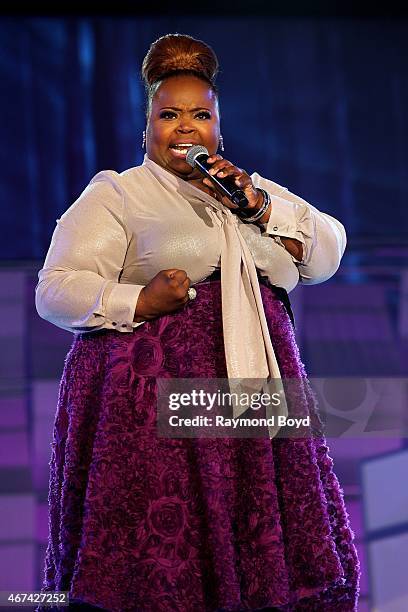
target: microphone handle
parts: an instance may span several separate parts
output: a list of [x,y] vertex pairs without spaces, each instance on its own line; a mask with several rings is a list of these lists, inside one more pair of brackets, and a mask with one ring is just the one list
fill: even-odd
[[208,155],[204,154],[199,154],[194,159],[196,167],[208,178],[210,179],[219,192],[226,196],[241,208],[246,208],[248,205],[248,200],[243,191],[238,188],[233,177],[220,178],[209,174],[208,172],[212,165],[207,163]]

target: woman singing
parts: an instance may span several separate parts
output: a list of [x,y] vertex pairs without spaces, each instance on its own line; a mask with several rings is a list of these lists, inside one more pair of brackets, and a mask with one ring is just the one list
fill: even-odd
[[[267,373],[304,381],[306,409],[316,412],[295,338],[287,294],[299,283],[320,283],[335,274],[346,246],[343,224],[268,178],[240,169],[220,132],[220,107],[215,81],[219,61],[210,46],[187,35],[165,35],[152,44],[141,66],[147,94],[144,162],[119,174],[111,169],[98,173],[58,221],[35,294],[38,315],[75,335],[62,374],[53,435],[49,498],[49,535],[43,591],[69,591],[72,607],[96,608],[117,612],[200,612],[266,610],[344,612],[357,610],[359,564],[343,497],[323,435],[300,438],[174,438],[158,436],[156,425],[157,378],[256,378]],[[207,148],[212,175],[233,179],[249,201],[245,214],[185,160],[194,144]]]

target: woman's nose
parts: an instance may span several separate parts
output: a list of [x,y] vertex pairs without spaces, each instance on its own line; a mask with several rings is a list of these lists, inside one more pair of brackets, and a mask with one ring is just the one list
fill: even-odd
[[179,121],[178,130],[182,132],[189,132],[194,130],[194,126],[192,125],[191,118],[187,116],[182,116]]
[[178,127],[178,131],[184,133],[188,133],[194,131],[194,127],[185,123],[180,123],[180,125]]

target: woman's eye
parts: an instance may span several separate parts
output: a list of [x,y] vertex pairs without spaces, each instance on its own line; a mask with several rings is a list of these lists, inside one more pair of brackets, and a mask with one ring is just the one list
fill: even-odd
[[[176,117],[176,113],[172,111],[162,111],[159,116],[164,119],[172,119]],[[211,115],[209,112],[205,111],[201,111],[195,115],[195,118],[204,119],[211,119]]]
[[169,115],[171,119],[175,117],[175,113],[171,111],[162,111],[160,114],[160,118],[168,118]]
[[197,117],[201,117],[205,119],[210,119],[211,117],[210,113],[206,111],[201,111],[195,116]]

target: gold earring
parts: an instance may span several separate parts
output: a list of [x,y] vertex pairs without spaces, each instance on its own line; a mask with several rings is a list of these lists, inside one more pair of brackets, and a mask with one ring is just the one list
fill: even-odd
[[220,135],[219,142],[219,144],[221,151],[224,151],[224,146],[223,139],[222,135]]
[[147,132],[143,131],[142,147],[144,150],[146,143],[146,133]]

